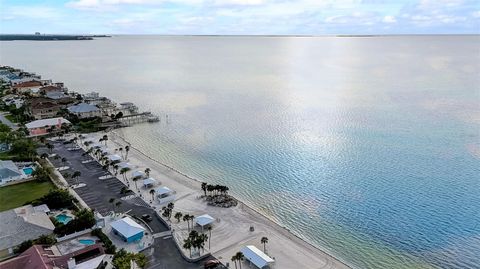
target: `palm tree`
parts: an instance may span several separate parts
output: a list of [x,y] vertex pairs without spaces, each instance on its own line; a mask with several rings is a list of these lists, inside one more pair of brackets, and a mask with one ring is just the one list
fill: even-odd
[[103,135],[102,139],[105,143],[105,146],[107,146],[108,135],[107,137],[107,135]]
[[52,153],[52,151],[54,147],[52,144],[48,143],[47,142],[46,146],[50,153]]
[[111,202],[113,209],[114,212],[115,210],[115,202],[114,204],[115,200],[114,198],[110,198],[109,201],[110,204]]
[[140,178],[141,177],[134,177],[132,180],[134,181],[136,189],[137,189],[138,192],[139,190],[137,182]]
[[183,221],[186,221],[188,226],[188,231],[190,231],[190,224],[189,219],[190,221],[190,215],[186,214],[183,216]]
[[268,238],[266,237],[262,237],[261,240],[262,245],[263,243],[264,249],[265,254],[266,252],[266,243],[268,243]]
[[126,174],[130,169],[127,167],[125,167],[121,169],[120,172],[120,173],[123,177],[125,181],[127,181]]
[[205,196],[208,194],[206,194],[207,188],[207,183],[206,182],[202,182],[201,184],[201,188],[204,192]]
[[115,204],[115,207],[119,207],[122,203],[121,201],[117,201]]
[[121,146],[118,150],[120,153],[122,158],[124,158],[123,153],[123,149]]
[[242,260],[243,262],[244,256],[242,252],[237,252],[235,255],[238,261],[239,261],[240,269],[242,268],[242,262],[241,264]]
[[176,218],[178,223],[179,223],[183,215],[181,212],[176,212],[174,216],[175,220]]
[[193,247],[191,240],[188,238],[184,240],[184,243],[183,248],[188,249],[190,253],[190,259],[192,255],[191,251],[192,246]]
[[67,162],[67,160],[64,156],[61,160],[62,163],[65,167],[65,163]]
[[128,145],[126,146],[125,147],[125,161],[127,159],[130,148],[130,146]]
[[210,224],[207,228],[207,229],[209,232],[209,238],[208,236],[209,242],[209,250],[210,248],[210,243],[211,239],[212,227]]
[[152,203],[154,201],[154,197],[155,191],[156,190],[152,189],[148,192],[152,195]]
[[116,163],[115,165],[114,163],[113,168],[115,172],[115,175],[119,174],[118,173],[118,169],[119,167]]
[[235,255],[231,257],[231,261],[235,263],[235,268],[237,268],[237,260],[238,260],[236,255]]
[[146,176],[149,177],[150,175],[151,169],[150,168],[146,168],[145,171]]
[[194,226],[193,221],[195,217],[193,216],[195,215],[189,215],[189,220],[192,221],[192,222],[191,226],[193,230]]
[[73,171],[72,177],[71,175],[72,179],[76,179],[76,184],[78,184],[78,177],[82,176],[81,175],[81,172],[79,171],[75,171],[74,173]]

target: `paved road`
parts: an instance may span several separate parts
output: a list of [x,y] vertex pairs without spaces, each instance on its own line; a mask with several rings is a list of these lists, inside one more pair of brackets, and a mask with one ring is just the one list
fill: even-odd
[[[64,174],[68,173],[71,175],[75,171],[81,171],[81,176],[75,180],[68,178],[67,182],[71,185],[83,183],[87,186],[75,189],[79,196],[86,202],[88,206],[103,214],[113,210],[113,206],[109,201],[110,197],[118,200],[124,196],[120,191],[126,185],[116,178],[101,180],[98,178],[108,173],[95,161],[84,164],[81,162],[92,158],[89,156],[82,156],[84,150],[68,151],[67,148],[73,145],[65,145],[61,142],[54,142],[55,147],[53,152],[60,156],[60,159],[49,158],[55,167],[68,166],[71,168],[60,173]],[[189,263],[184,260],[175,245],[172,238],[167,236],[163,238],[156,238],[153,247],[144,251],[150,261],[149,269],[184,268],[203,268],[203,261],[193,263]],[[130,210],[129,215],[140,216],[144,214],[156,215],[146,202],[137,196],[137,198],[126,200],[121,200],[121,205],[115,208],[115,212],[125,212]],[[154,216],[152,221],[148,223],[152,229],[153,233],[157,233],[169,230],[162,222]],[[39,148],[39,154],[47,152],[47,148]],[[62,157],[68,160],[64,163],[60,162]],[[208,256],[205,260],[212,258]]]
[[11,129],[15,130],[19,128],[18,127],[17,125],[13,123],[5,117],[6,112],[0,112],[0,121],[11,128]]

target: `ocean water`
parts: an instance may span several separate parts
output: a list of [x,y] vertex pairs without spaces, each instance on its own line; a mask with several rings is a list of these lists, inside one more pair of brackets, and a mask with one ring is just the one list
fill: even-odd
[[118,101],[133,101],[142,109],[161,115],[162,122],[122,129],[121,133],[137,147],[159,160],[201,180],[229,185],[235,195],[311,243],[337,256],[357,268],[480,268],[480,36],[315,37],[311,38],[267,37],[194,37],[119,36],[93,41],[33,42],[0,42],[0,63],[19,67],[65,83],[70,89],[84,92],[95,90]]

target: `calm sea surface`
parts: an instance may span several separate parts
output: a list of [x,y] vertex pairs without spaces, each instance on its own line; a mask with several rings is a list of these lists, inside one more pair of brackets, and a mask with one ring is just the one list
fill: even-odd
[[133,144],[157,159],[201,180],[229,185],[234,194],[310,242],[338,256],[357,268],[480,268],[480,36],[442,36],[347,38],[325,37],[307,38],[124,36],[90,41],[34,42],[22,41],[0,43],[1,64],[16,66],[65,83],[70,89],[84,92],[95,90],[118,101],[133,101],[144,110],[149,110],[162,116],[161,123],[137,125],[121,131]]

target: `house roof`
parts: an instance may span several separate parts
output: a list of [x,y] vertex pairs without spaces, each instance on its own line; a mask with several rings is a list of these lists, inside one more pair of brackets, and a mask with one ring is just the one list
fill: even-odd
[[34,99],[30,99],[29,102],[28,102],[31,108],[31,109],[35,109],[54,108],[58,108],[61,106],[53,100],[52,99],[42,98],[32,98]]
[[66,123],[66,124],[70,124],[70,122],[62,117],[58,117],[56,118],[52,118],[39,120],[33,121],[29,123],[25,124],[26,128],[30,129],[43,127],[47,126],[51,126],[60,125]]
[[27,81],[19,83],[14,86],[14,88],[24,88],[31,87],[42,86],[42,83],[39,81],[34,80],[30,81]]
[[0,263],[0,268],[5,269],[15,269],[19,268],[26,269],[49,269],[68,268],[68,263],[69,259],[74,259],[76,263],[76,268],[83,269],[97,268],[105,256],[104,254],[104,250],[101,244],[95,244],[93,245],[89,245],[70,253],[64,255],[60,255],[53,250],[57,246],[48,247],[40,245],[35,245],[31,247],[18,256]]
[[50,98],[51,99],[56,99],[54,100],[58,99],[67,98],[68,96],[63,93],[65,92],[59,91],[50,91],[46,93],[46,97]]
[[76,105],[68,107],[67,109],[72,113],[86,113],[90,112],[99,111],[99,108],[93,105],[85,103],[81,103]]
[[49,85],[47,86],[41,87],[40,90],[46,92],[57,91],[61,91],[61,88],[56,86]]
[[22,175],[22,174],[18,168],[14,163],[15,162],[11,161],[7,160],[8,161],[0,161],[0,179],[8,178],[12,177],[16,177]]
[[144,228],[129,217],[126,217],[119,220],[115,221],[110,224],[112,228],[113,228],[118,232],[124,236],[126,238],[128,238],[141,232],[144,232],[145,230]]
[[42,212],[46,213],[50,212],[50,211],[49,207],[45,204],[40,204],[42,205],[34,206],[33,208],[35,212]]
[[6,211],[0,212],[0,249],[4,249],[16,246],[27,240],[35,239],[42,235],[47,235],[52,233],[55,227],[47,215],[43,212],[36,212],[31,205],[21,207]]
[[203,226],[213,223],[215,219],[209,215],[208,214],[204,214],[204,215],[199,216],[195,218],[195,221],[198,225]]
[[274,262],[274,260],[263,252],[254,246],[252,245],[248,245],[241,249],[241,251],[245,257],[247,259],[257,266],[258,268],[262,268]]

